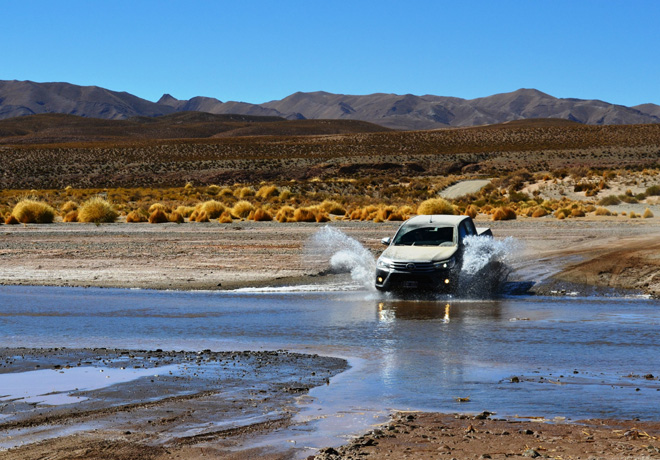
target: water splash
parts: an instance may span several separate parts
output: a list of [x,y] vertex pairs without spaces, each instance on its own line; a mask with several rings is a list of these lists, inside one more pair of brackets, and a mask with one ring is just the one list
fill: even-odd
[[465,249],[463,259],[462,271],[469,275],[473,275],[477,273],[485,267],[491,262],[498,261],[504,263],[519,249],[517,240],[511,237],[507,237],[503,239],[495,239],[490,237],[472,236],[468,236],[464,238]]
[[330,226],[325,226],[314,234],[311,239],[306,252],[321,262],[329,264],[332,272],[337,273],[350,273],[352,280],[362,288],[374,290],[374,275],[376,268],[376,262],[372,253],[355,239],[347,235],[342,231]]
[[503,239],[495,239],[491,237],[469,236],[464,239],[465,248],[461,273],[459,279],[459,288],[458,293],[460,297],[481,298],[489,298],[501,292],[510,272],[510,268],[507,263],[520,251],[520,243],[510,236]]

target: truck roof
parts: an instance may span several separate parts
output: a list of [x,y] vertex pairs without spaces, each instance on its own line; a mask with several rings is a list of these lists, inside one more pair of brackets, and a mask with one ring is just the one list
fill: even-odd
[[454,215],[434,214],[436,215],[418,215],[407,220],[403,225],[416,227],[419,226],[424,226],[430,224],[453,226],[456,227],[464,220],[471,218],[469,216],[461,215],[460,216]]

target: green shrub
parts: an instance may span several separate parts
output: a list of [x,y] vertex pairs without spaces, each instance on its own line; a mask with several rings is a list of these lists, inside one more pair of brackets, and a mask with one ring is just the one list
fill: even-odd
[[613,195],[609,195],[603,198],[597,203],[601,206],[609,206],[618,205],[622,202],[621,201],[617,196]]

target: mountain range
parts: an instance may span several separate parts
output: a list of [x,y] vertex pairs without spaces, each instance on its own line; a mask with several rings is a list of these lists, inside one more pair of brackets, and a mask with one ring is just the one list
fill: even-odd
[[209,97],[195,97],[188,100],[179,100],[168,94],[163,95],[157,102],[148,101],[126,92],[118,92],[95,86],[80,86],[67,83],[39,83],[30,81],[0,80],[0,119],[45,113],[60,113],[85,117],[117,120],[139,117],[154,117],[189,111],[225,114],[277,117],[288,119],[334,119],[367,121],[388,128],[404,130],[421,130],[494,124],[524,119],[556,118],[594,125],[639,124],[660,123],[660,105],[646,104],[629,107],[608,103],[604,101],[554,97],[535,89],[525,89],[473,99],[428,95],[418,96],[409,94],[403,95],[379,93],[367,95],[346,95],[323,92],[298,92],[282,99],[259,104],[230,101],[225,102]]

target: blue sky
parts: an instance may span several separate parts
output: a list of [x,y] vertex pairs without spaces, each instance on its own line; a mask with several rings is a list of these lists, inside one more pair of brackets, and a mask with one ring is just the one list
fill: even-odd
[[256,103],[282,98],[296,91],[324,91],[347,94],[394,93],[431,94],[471,99],[523,88],[535,88],[557,97],[599,99],[618,104],[660,103],[660,0],[588,0],[392,1],[388,0],[368,1],[166,1],[137,0],[33,1],[0,0],[4,19],[0,34],[0,80],[64,81],[81,85],[95,85],[118,91],[126,91],[155,102],[164,92],[180,99],[202,96]]

